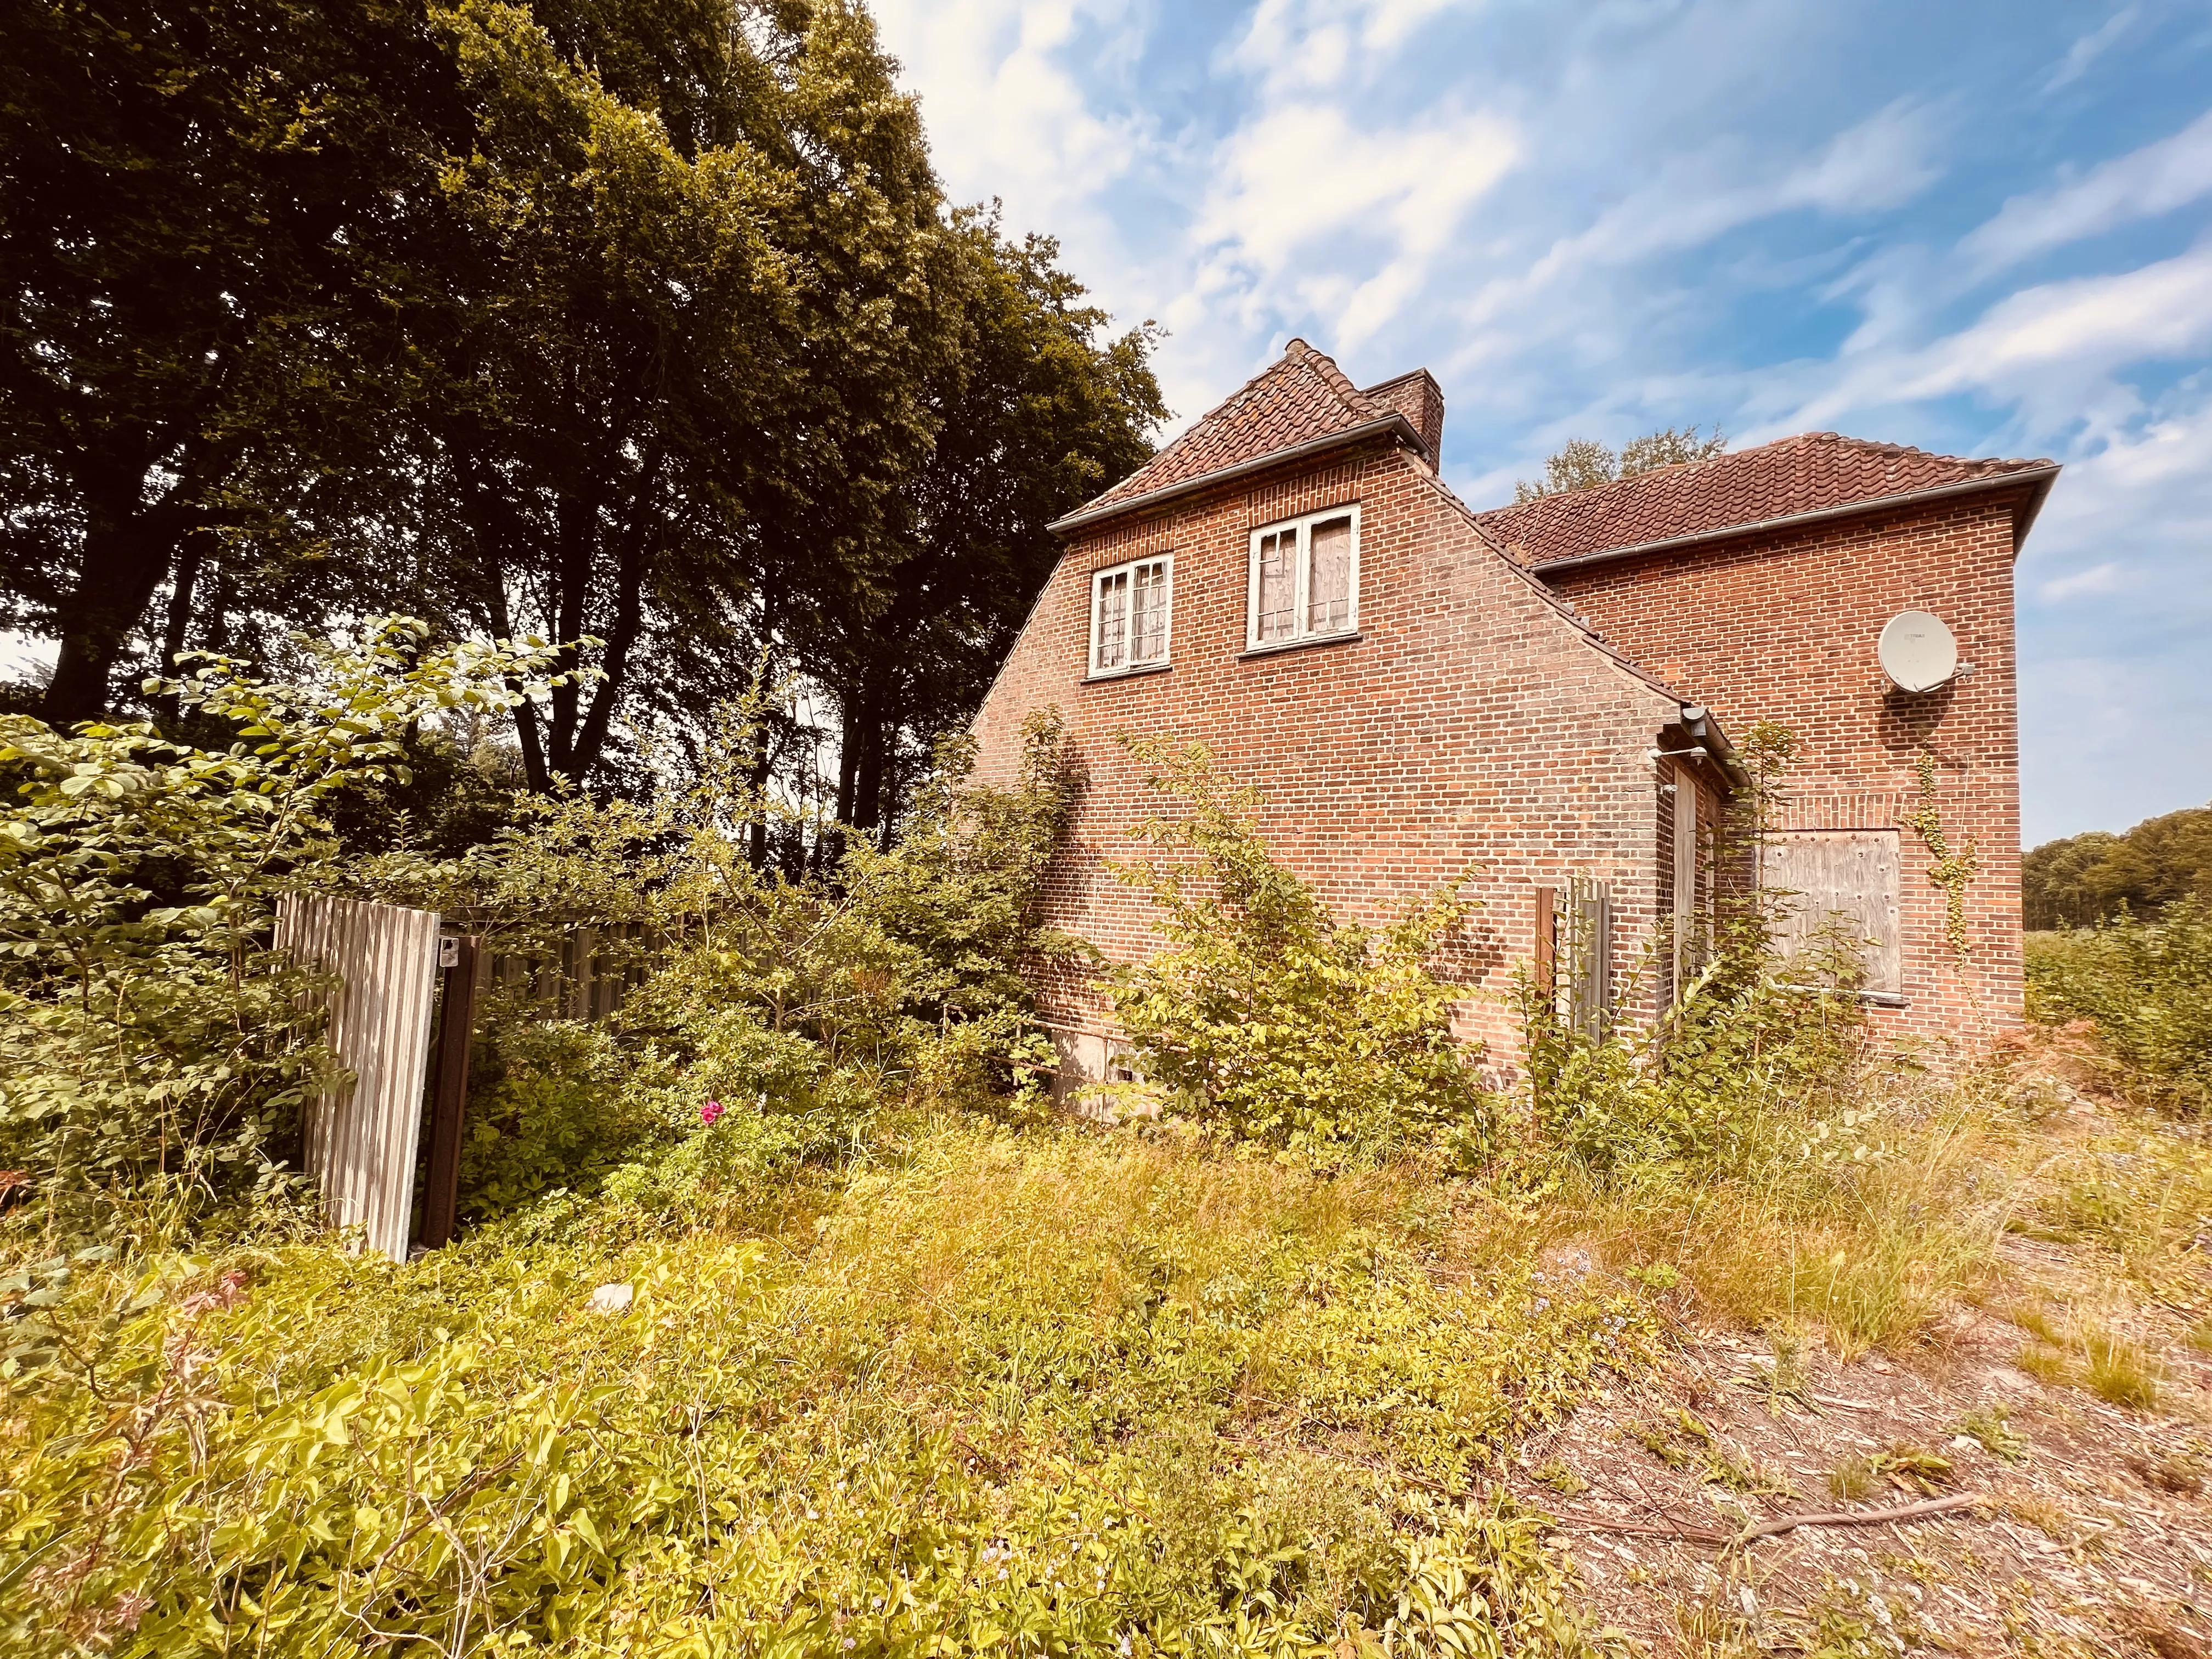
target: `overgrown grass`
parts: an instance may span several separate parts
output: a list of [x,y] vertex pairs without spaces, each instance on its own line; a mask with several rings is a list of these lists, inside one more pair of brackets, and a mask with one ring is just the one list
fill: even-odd
[[[1653,1353],[1654,1317],[1642,1296],[1479,1265],[1492,1241],[1482,1209],[1409,1164],[1329,1177],[1157,1140],[935,1123],[844,1181],[805,1177],[744,1228],[625,1243],[627,1217],[550,1242],[490,1232],[406,1267],[295,1243],[167,1265],[152,1284],[100,1263],[50,1312],[66,1354],[7,1421],[0,1572],[23,1571],[11,1638],[27,1653],[103,1641],[125,1652],[352,1650],[379,1629],[433,1632],[453,1650],[505,1638],[738,1652],[975,1650],[1277,1652],[1323,1642],[1437,1652],[1464,1644],[1553,1652],[1574,1646],[1560,1574],[1529,1522],[1471,1497],[1500,1448]],[[587,1311],[594,1284],[634,1285],[627,1314]],[[100,1310],[154,1300],[104,1335]]]
[[1844,1358],[1878,1347],[1904,1352],[1916,1346],[1949,1304],[1992,1282],[2000,1236],[2018,1200],[2013,1173],[2021,1131],[1977,1073],[1942,1083],[1909,1072],[1870,1067],[1854,1091],[1863,1105],[1838,1118],[1814,1107],[1771,1110],[1750,1131],[1752,1143],[1733,1169],[1660,1167],[1633,1179],[1596,1180],[1563,1171],[1540,1209],[1545,1228],[1579,1241],[1610,1268],[1680,1279],[1706,1310],[1753,1328],[1816,1331]]
[[2030,1012],[2046,1022],[2087,1018],[2133,1075],[2140,1093],[2167,1109],[2200,1114],[2212,1104],[2212,903],[2189,897],[2167,907],[2155,921],[2125,915],[2095,927],[2027,935],[2027,965]]

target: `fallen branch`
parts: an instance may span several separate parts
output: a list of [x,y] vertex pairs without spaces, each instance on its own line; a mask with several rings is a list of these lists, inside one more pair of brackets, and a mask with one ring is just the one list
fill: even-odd
[[1808,1526],[1863,1526],[1928,1518],[1985,1502],[1984,1494],[1971,1493],[1928,1499],[1882,1510],[1811,1513],[1781,1516],[1747,1527],[1740,1533],[1729,1534],[1702,1528],[1613,1521],[1591,1516],[1562,1516],[1558,1524],[1608,1532],[1663,1537],[1723,1547],[1744,1547],[1761,1538],[1784,1534]]
[[1725,1546],[1734,1541],[1734,1535],[1700,1528],[1613,1521],[1589,1516],[1560,1516],[1557,1523],[1563,1527],[1575,1527],[1612,1533],[1662,1537],[1672,1540]]
[[1872,1525],[1929,1517],[1972,1506],[1986,1501],[1984,1493],[1964,1493],[1940,1498],[1930,1498],[1880,1510],[1817,1513],[1783,1516],[1750,1527],[1731,1541],[1746,1545],[1761,1537],[1785,1533],[1806,1526],[1847,1526]]

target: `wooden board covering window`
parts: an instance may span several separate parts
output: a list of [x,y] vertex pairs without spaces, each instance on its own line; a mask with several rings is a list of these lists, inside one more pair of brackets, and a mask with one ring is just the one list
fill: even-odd
[[1773,833],[1762,852],[1762,886],[1769,891],[1788,894],[1775,928],[1776,943],[1786,957],[1796,955],[1832,914],[1839,916],[1852,935],[1864,941],[1865,976],[1862,989],[1891,996],[1901,993],[1899,905],[1900,860],[1898,832],[1893,830],[1816,830]]

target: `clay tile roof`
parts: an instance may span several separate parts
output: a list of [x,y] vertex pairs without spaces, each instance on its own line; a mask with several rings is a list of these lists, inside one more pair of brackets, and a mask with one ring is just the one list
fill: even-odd
[[1679,464],[1587,490],[1559,493],[1480,514],[1478,521],[1515,559],[1529,565],[1594,555],[1944,488],[2053,469],[2049,460],[1967,459],[1821,432],[1806,434],[1700,462]]
[[1328,356],[1293,337],[1282,357],[1209,412],[1139,469],[1069,516],[1087,514],[1287,449],[1373,424],[1393,415],[1392,407],[1358,392]]

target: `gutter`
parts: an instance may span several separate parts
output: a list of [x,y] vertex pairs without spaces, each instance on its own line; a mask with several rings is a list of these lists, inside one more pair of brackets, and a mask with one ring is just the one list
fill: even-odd
[[1610,561],[1941,500],[2027,483],[2038,485],[2022,518],[2016,522],[2014,542],[2017,553],[2061,468],[2053,465],[1897,495],[1841,505],[1536,562],[1527,567],[1535,574],[1544,575]]
[[[1747,788],[1749,781],[1740,763],[1734,746],[1717,719],[1702,705],[1685,703],[1679,705],[1681,727],[1700,752],[1700,757],[1710,762],[1735,790]],[[1654,751],[1655,758],[1663,751]]]
[[1308,441],[1114,502],[1082,508],[1048,524],[1048,532],[1062,535],[1114,516],[1149,507],[1249,474],[1288,463],[1331,448],[1387,434],[1402,437],[1425,457],[1428,449],[1406,416],[1394,411],[1387,416],[1323,437]]

